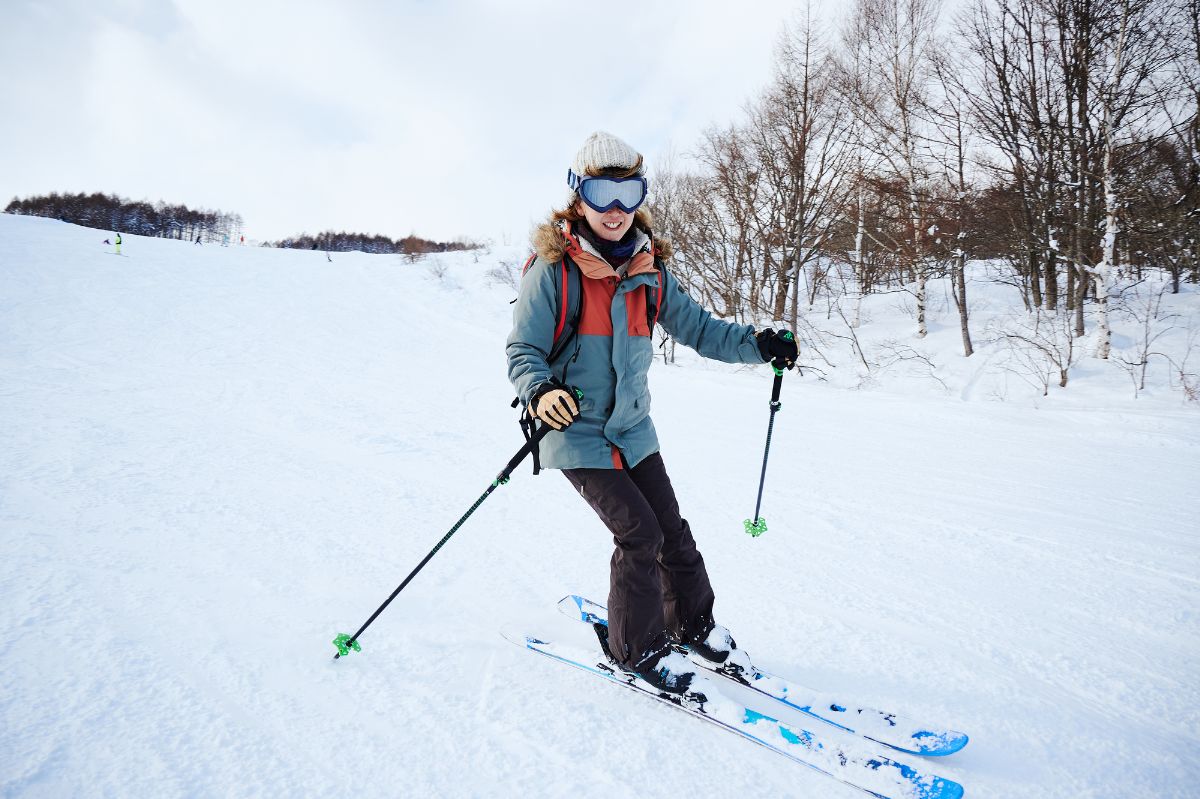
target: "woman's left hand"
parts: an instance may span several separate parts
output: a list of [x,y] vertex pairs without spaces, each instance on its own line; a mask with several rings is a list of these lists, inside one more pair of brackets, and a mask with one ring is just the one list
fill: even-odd
[[791,368],[798,357],[798,346],[794,336],[791,332],[786,330],[777,332],[771,329],[766,329],[756,334],[757,344],[764,361],[783,360],[787,368]]

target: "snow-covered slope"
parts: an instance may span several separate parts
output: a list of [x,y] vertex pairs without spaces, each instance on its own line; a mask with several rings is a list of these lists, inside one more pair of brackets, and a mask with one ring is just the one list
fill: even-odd
[[[334,633],[353,631],[478,497],[520,443],[502,359],[513,291],[484,277],[499,262],[518,263],[520,248],[410,262],[393,257],[211,247],[126,236],[123,258],[109,254],[98,231],[0,214],[0,622],[8,638],[0,659],[0,793],[6,796],[580,796],[644,795],[854,797],[857,792],[661,706],[515,648],[498,634],[513,629],[587,642],[588,631],[553,610],[564,593],[606,597],[610,536],[559,475],[520,472],[485,503],[363,638],[363,653],[332,663]],[[970,746],[933,767],[965,785],[968,797],[1195,797],[1200,765],[1200,547],[1195,495],[1200,476],[1200,415],[1163,383],[1136,400],[1091,366],[1057,400],[927,390],[927,378],[855,392],[788,374],[763,503],[770,532],[752,540],[741,529],[753,506],[767,417],[770,371],[681,361],[681,367],[654,366],[655,417],[668,467],[713,576],[720,618],[764,667],[816,687],[970,732]],[[952,353],[958,337],[951,310],[926,344]],[[870,324],[907,324],[881,300]]]

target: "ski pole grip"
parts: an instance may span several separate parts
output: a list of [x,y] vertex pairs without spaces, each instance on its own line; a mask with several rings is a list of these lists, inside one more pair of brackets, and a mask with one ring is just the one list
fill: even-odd
[[[538,446],[543,438],[555,429],[549,425],[543,423],[509,461],[506,466],[496,478],[496,484],[503,484],[507,482],[511,474],[519,465],[523,459]],[[570,386],[566,388],[578,401],[583,399],[584,395],[581,389],[575,386]]]
[[[781,357],[776,357],[771,363],[774,373],[778,376],[782,376],[785,369],[791,369],[795,366],[794,362],[790,363]],[[795,340],[794,334],[790,331],[784,331],[779,335],[783,340],[794,342]]]
[[[784,372],[782,368],[775,368],[775,376],[773,381],[770,405],[773,409],[777,410],[781,405],[779,399],[781,392],[782,380]],[[774,361],[772,365],[774,366]]]

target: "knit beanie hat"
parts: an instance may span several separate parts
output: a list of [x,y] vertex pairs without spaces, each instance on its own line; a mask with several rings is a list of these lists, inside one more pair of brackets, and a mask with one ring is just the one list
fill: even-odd
[[568,176],[568,184],[571,188],[567,198],[567,205],[572,205],[578,198],[577,192],[578,182],[583,177],[598,175],[602,170],[609,169],[628,170],[636,168],[638,176],[644,173],[642,156],[629,144],[612,134],[602,131],[596,131],[589,136],[577,153]]
[[642,157],[632,146],[612,134],[602,131],[598,131],[591,134],[585,141],[575,156],[572,171],[579,177],[595,174],[604,169],[611,168],[626,170],[638,168],[638,174],[642,173]]

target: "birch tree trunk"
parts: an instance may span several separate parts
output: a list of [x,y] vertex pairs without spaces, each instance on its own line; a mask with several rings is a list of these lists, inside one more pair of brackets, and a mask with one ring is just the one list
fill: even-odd
[[862,298],[865,293],[867,280],[865,256],[866,200],[866,191],[862,183],[861,157],[859,159],[857,201],[857,221],[856,225],[853,276],[856,288],[856,293],[851,326],[857,329],[860,325]]

